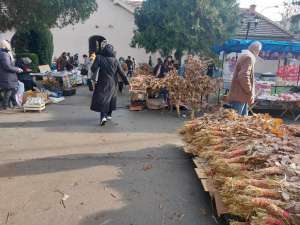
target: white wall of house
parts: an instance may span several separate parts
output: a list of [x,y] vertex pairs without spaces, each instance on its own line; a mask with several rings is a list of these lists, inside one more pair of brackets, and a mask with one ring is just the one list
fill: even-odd
[[[113,0],[97,0],[99,7],[97,12],[93,14],[90,18],[83,23],[80,23],[73,26],[68,26],[62,29],[54,28],[52,31],[54,39],[54,57],[58,57],[63,52],[71,52],[71,54],[77,53],[81,55],[88,53],[88,38],[94,35],[99,35],[104,37],[114,46],[117,53],[117,57],[126,57],[130,55],[135,58],[138,63],[148,62],[149,56],[144,49],[131,48],[130,43],[133,36],[133,31],[135,27],[133,13],[114,3],[119,1]],[[3,38],[10,40],[14,32],[8,32],[3,34]]]
[[[258,73],[268,73],[277,74],[277,72],[279,64],[279,60],[265,60],[259,57],[258,56],[255,67],[255,72]],[[281,65],[283,62],[284,61],[281,61]]]
[[0,36],[1,41],[2,39],[7,40],[11,40],[12,37],[14,33],[14,31],[9,31],[5,33],[1,33]]
[[88,52],[88,38],[94,35],[99,35],[105,37],[116,49],[118,58],[121,56],[126,57],[130,55],[135,58],[139,62],[147,62],[149,57],[143,49],[130,48],[130,43],[133,36],[133,31],[135,27],[133,14],[120,6],[114,4],[112,0],[98,0],[99,10],[82,24],[78,24],[74,26],[69,26],[62,29],[53,29],[52,31],[54,36],[55,50],[54,55],[59,56],[64,51],[71,52],[72,54],[76,53],[83,54]]

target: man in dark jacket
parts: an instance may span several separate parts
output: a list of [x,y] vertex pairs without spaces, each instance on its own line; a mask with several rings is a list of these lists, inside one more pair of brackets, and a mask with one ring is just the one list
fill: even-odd
[[127,60],[124,62],[126,63],[128,68],[128,72],[127,76],[130,77],[132,77],[134,69],[134,63],[132,59],[131,60],[131,56],[128,56]]
[[20,73],[24,71],[20,68],[14,66],[14,61],[13,56],[11,52],[11,47],[8,41],[3,40],[1,41],[0,42],[0,88],[3,92],[4,94],[4,98],[2,104],[2,110],[4,109],[5,110],[9,107],[9,103],[12,102],[13,106],[16,107],[17,103],[15,97],[17,91],[18,83],[18,78],[16,73]]
[[103,126],[105,125],[108,119],[111,119],[112,111],[116,110],[117,99],[118,85],[118,74],[119,74],[125,85],[129,85],[127,78],[120,64],[116,58],[114,53],[114,49],[112,45],[106,45],[100,55],[98,55],[91,69],[92,72],[95,73],[99,70],[98,74],[98,78],[92,100],[91,110],[98,112],[100,112],[100,125]]
[[158,58],[157,60],[157,64],[154,68],[153,72],[155,77],[159,77],[161,75],[163,64],[163,62],[161,58]]

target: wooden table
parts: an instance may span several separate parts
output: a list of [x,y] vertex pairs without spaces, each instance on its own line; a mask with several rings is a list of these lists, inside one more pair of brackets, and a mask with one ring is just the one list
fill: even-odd
[[[277,100],[271,101],[273,100],[264,100],[270,102],[270,104],[275,103],[275,102],[281,105],[282,107],[283,113],[282,111],[281,117],[288,116],[288,115],[292,116],[292,117],[294,121],[298,121],[300,118],[300,112],[299,114],[295,114],[298,112],[300,108],[300,100],[294,101],[289,101]],[[249,107],[249,110],[252,114],[254,109],[255,108],[258,106],[259,102],[260,101],[256,101],[253,105]],[[272,109],[271,105],[268,109]]]

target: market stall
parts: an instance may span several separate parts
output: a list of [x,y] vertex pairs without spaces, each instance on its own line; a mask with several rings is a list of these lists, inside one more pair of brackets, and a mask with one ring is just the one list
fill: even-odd
[[185,73],[184,77],[180,76],[177,70],[172,70],[162,78],[155,78],[147,68],[142,68],[136,72],[135,76],[131,80],[131,96],[132,104],[134,103],[147,105],[148,109],[162,109],[168,107],[172,109],[174,105],[177,111],[177,115],[180,116],[180,107],[183,106],[191,112],[191,117],[194,118],[198,112],[208,108],[208,96],[217,93],[224,80],[212,78],[206,75],[208,65],[210,61],[190,56],[185,65]]
[[186,144],[185,151],[195,155],[196,172],[203,185],[205,191],[209,192],[218,216],[229,215],[231,225],[243,224],[248,225],[300,225],[300,148],[299,131],[291,126],[284,125],[281,119],[274,119],[267,115],[256,115],[252,117],[243,117],[238,115],[232,110],[221,110],[216,113],[206,115],[199,119],[187,123],[180,132]]
[[[300,63],[299,59],[300,55],[300,42],[287,42],[279,41],[261,40],[263,47],[262,51],[256,65],[257,71],[255,71],[256,79],[256,101],[254,106],[252,106],[251,110],[258,109],[266,109],[270,110],[279,108],[285,112],[293,110],[293,114],[297,114],[298,106],[297,100],[290,101],[285,99],[285,96],[298,96],[293,90],[300,85]],[[215,47],[215,51],[223,54],[223,68],[224,66],[223,74],[225,86],[224,89],[230,89],[230,84],[237,59],[239,54],[253,42],[252,40],[244,40],[234,39],[226,42],[223,46]],[[282,94],[284,96],[277,96]]]
[[22,107],[24,112],[31,111],[36,111],[40,112],[45,110],[47,104],[51,104],[52,103],[56,104],[64,101],[64,96],[71,96],[76,94],[76,86],[83,84],[83,79],[81,75],[80,70],[76,68],[71,71],[61,71],[63,72],[52,71],[48,65],[39,66],[40,73],[30,73],[30,75],[33,79],[34,87],[30,90],[22,93],[20,104]]
[[58,82],[59,86],[55,86],[55,88],[60,90],[63,94],[65,96],[75,95],[76,93],[76,89],[74,88],[75,86],[83,84],[83,79],[78,68],[71,71],[63,71],[59,72],[55,71],[51,71],[50,67],[48,66],[40,66],[40,73],[30,73],[34,80],[34,82],[40,84],[47,83],[47,81],[50,81],[50,87],[51,85],[51,81],[55,80]]
[[149,86],[151,81],[154,77],[152,74],[151,68],[150,67],[146,65],[142,65],[134,72],[133,76],[130,80],[130,85],[131,89],[129,90],[130,94],[130,103],[131,101],[130,110],[133,111],[138,111],[143,110],[146,106],[146,102],[148,97],[147,90]]

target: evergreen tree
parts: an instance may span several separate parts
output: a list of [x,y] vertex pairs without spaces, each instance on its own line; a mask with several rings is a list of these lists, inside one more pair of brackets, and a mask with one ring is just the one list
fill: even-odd
[[135,22],[137,26],[132,42],[132,46],[143,47],[149,52],[153,52],[160,51],[163,55],[167,55],[176,50],[176,55],[181,56],[184,51],[195,53],[211,54],[211,46],[221,43],[232,36],[238,26],[239,8],[236,0],[151,0],[143,1],[142,7],[136,10],[135,15]]
[[91,14],[97,10],[97,5],[96,0],[0,0],[0,31],[6,31],[14,28],[18,30],[33,28],[37,26],[46,26],[50,28],[55,27],[63,27],[70,24],[75,24],[79,22],[88,18]]
[[97,10],[97,5],[96,0],[0,0],[0,31],[5,32],[5,31],[14,29],[17,31],[12,41],[17,53],[36,53],[38,56],[41,64],[50,64],[52,60],[53,50],[53,39],[50,28],[57,27],[61,28],[71,24],[73,25],[81,21],[88,19],[91,14]]

